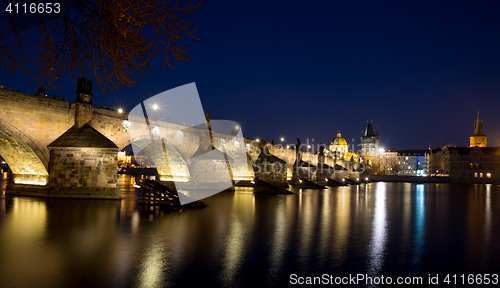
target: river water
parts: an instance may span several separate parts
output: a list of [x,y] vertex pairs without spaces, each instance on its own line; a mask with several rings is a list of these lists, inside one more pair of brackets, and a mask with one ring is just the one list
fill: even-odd
[[185,287],[194,285],[236,287],[286,286],[300,277],[346,277],[359,274],[372,277],[422,277],[424,284],[437,275],[441,285],[446,275],[500,273],[500,186],[488,185],[418,184],[400,183],[374,183],[319,190],[294,190],[295,195],[275,195],[253,194],[251,188],[239,188],[234,192],[222,192],[204,200],[210,207],[203,209],[170,210],[136,205],[132,177],[120,174],[119,182],[123,200],[69,200],[10,196],[4,194],[7,174],[0,175],[0,210],[0,287]]

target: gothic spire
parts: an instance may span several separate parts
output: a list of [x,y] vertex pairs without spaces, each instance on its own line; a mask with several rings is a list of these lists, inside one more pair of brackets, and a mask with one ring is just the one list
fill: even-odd
[[473,136],[484,136],[483,132],[482,131],[483,128],[482,124],[482,120],[480,119],[480,115],[478,110],[477,118],[474,122],[474,132]]

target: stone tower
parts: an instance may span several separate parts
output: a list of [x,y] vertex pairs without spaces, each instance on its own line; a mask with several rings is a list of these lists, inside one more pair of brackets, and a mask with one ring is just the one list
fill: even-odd
[[380,139],[380,135],[378,130],[375,132],[373,128],[372,122],[367,122],[366,128],[360,139],[361,141],[361,150],[360,152],[361,156],[379,156]]
[[77,78],[76,105],[75,121],[75,125],[79,128],[88,123],[92,120],[93,116],[93,112],[94,106],[92,105],[93,91],[93,85],[91,81],[84,78]]
[[480,118],[479,112],[478,110],[477,118],[474,122],[474,133],[470,138],[470,147],[476,147],[474,146],[483,147],[487,147],[487,136],[483,134],[482,130],[483,128],[482,121]]
[[361,142],[361,146],[360,155],[363,159],[363,162],[368,165],[367,171],[371,173],[377,173],[380,161],[379,153],[380,143],[380,135],[378,130],[375,132],[373,128],[372,122],[368,122],[368,119],[365,130],[362,134],[361,139],[360,137]]

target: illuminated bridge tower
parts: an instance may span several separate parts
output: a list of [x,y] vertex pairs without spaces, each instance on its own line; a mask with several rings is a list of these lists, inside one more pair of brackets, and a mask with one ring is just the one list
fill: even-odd
[[483,128],[482,121],[480,118],[479,112],[478,110],[477,118],[474,122],[474,133],[470,138],[470,147],[476,147],[474,146],[483,147],[487,147],[487,136],[483,134],[482,130]]
[[360,154],[362,158],[364,163],[368,165],[367,170],[368,172],[373,171],[373,172],[378,171],[379,164],[380,160],[379,154],[380,142],[380,135],[378,130],[375,132],[373,128],[372,122],[367,122],[366,128],[362,135],[360,139],[361,141],[361,145]]

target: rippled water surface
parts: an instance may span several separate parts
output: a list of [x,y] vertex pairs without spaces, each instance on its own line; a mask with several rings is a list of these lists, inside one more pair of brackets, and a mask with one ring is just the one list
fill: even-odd
[[135,205],[135,193],[130,176],[119,176],[123,197],[122,201],[47,199],[4,195],[6,180],[0,180],[0,287],[181,287],[193,285],[239,287],[253,287],[276,286],[290,283],[290,274],[301,276],[320,276],[325,273],[335,276],[346,276],[359,273],[376,276],[422,276],[427,279],[428,274],[500,273],[500,186],[482,185],[419,184],[399,183],[375,183],[319,190],[294,190],[295,195],[273,195],[253,194],[251,188],[239,188],[234,192],[223,192],[204,200],[211,206],[205,209],[168,210]]

